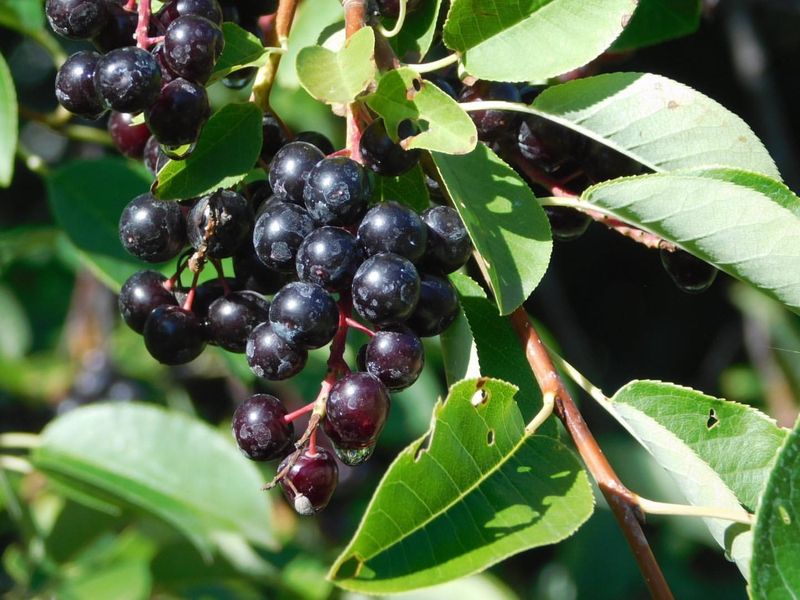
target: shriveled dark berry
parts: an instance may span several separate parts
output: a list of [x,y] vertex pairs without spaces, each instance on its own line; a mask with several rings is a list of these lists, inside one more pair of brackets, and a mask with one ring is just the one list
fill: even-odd
[[186,79],[202,84],[208,80],[213,70],[214,66],[224,47],[224,38],[221,30],[215,23],[201,16],[187,15],[175,19],[169,26],[166,32],[164,42],[164,60],[173,72]]
[[295,269],[295,261],[298,249],[307,235],[314,230],[314,222],[305,209],[297,205],[279,201],[271,204],[261,212],[255,224],[253,232],[253,244],[257,256],[267,266],[281,272],[293,273]]
[[127,252],[140,259],[149,262],[162,262],[175,257],[182,250],[186,243],[186,232],[185,221],[180,206],[175,202],[158,200],[148,192],[133,199],[122,212],[119,223],[119,234],[121,243]]
[[73,39],[88,39],[98,34],[106,24],[109,18],[107,6],[104,0],[47,0],[45,10],[49,24],[55,32],[62,36]]
[[146,320],[143,333],[145,345],[148,351],[155,359],[164,364],[173,365],[188,363],[201,354],[206,345],[203,324],[194,313],[178,306],[160,306],[152,311]]
[[375,205],[367,212],[358,228],[358,238],[368,257],[382,252],[390,252],[407,258],[413,262],[418,261],[425,253],[427,241],[427,227],[418,214],[411,209],[396,202],[386,202]]
[[307,351],[293,346],[277,336],[269,323],[265,323],[255,327],[248,337],[245,352],[250,369],[259,377],[272,381],[284,380],[290,378],[301,371],[306,363],[308,355]]
[[101,57],[98,53],[90,51],[80,51],[70,56],[58,71],[55,81],[55,94],[59,103],[70,112],[89,119],[97,119],[105,112],[106,108],[95,85],[95,73]]
[[292,447],[292,441],[294,430],[293,424],[284,420],[287,412],[282,403],[272,395],[266,394],[255,394],[239,406],[234,413],[232,421],[232,432],[239,448],[247,458],[257,461],[266,461],[281,458],[286,455]]
[[95,85],[106,106],[118,112],[137,113],[150,106],[158,97],[161,86],[161,73],[155,60],[149,52],[135,47],[126,47],[113,50],[102,57],[98,62],[95,74]]
[[685,251],[679,249],[671,252],[662,248],[660,255],[662,264],[667,273],[679,289],[687,293],[696,294],[706,291],[713,283],[717,275],[717,268]]
[[[323,448],[318,447],[315,453],[311,453],[307,450],[303,452],[289,469],[284,479],[280,482],[280,486],[287,500],[298,514],[309,516],[324,509],[329,502],[336,488],[338,481],[338,468],[335,460],[331,454]],[[278,471],[282,471],[289,463],[290,457],[286,457],[278,467]]]
[[312,349],[322,347],[331,341],[338,328],[339,312],[336,304],[329,294],[321,287],[315,284],[304,282],[294,282],[286,285],[274,296],[269,315],[272,327],[276,334],[290,344],[300,348]]
[[163,86],[157,99],[146,111],[146,122],[153,134],[161,144],[176,147],[196,142],[203,126],[208,119],[211,113],[206,89],[202,86],[182,78],[177,78]]
[[341,291],[349,287],[356,271],[364,259],[364,255],[355,237],[344,229],[326,226],[312,231],[304,240],[297,252],[296,265],[297,274],[301,280],[317,284],[329,291]]
[[166,305],[178,305],[175,295],[164,287],[167,279],[163,274],[148,270],[136,273],[127,279],[121,289],[118,301],[118,306],[122,317],[126,324],[135,332],[142,333],[148,316],[156,308]]
[[421,217],[427,227],[427,244],[426,253],[422,262],[427,269],[447,274],[456,270],[465,264],[471,255],[472,245],[467,231],[456,210],[446,206],[437,206],[428,209],[422,213]]
[[369,175],[360,164],[346,157],[335,157],[322,160],[311,170],[303,194],[305,205],[310,215],[318,224],[347,226],[356,223],[366,211],[372,192],[372,185]]
[[255,327],[268,321],[270,303],[260,295],[252,291],[245,290],[237,292],[233,292],[215,300],[209,307],[207,322],[207,328],[210,341],[231,352],[244,353],[248,337]]
[[455,289],[447,278],[430,274],[421,274],[421,280],[420,297],[414,312],[405,324],[421,337],[432,337],[440,334],[450,326],[457,316],[459,311],[459,301]]
[[191,210],[188,217],[187,226],[190,244],[197,250],[203,245],[207,246],[207,256],[214,258],[223,258],[232,256],[245,244],[253,226],[253,214],[248,202],[241,194],[228,190],[220,190],[202,197]]
[[388,325],[401,322],[411,316],[418,302],[420,291],[420,278],[413,264],[409,260],[394,254],[382,253],[369,258],[360,266],[353,279],[352,290],[353,305],[358,313],[365,319],[377,325]]
[[[399,176],[414,167],[419,162],[420,154],[419,149],[406,150],[397,142],[393,141],[386,129],[383,119],[375,119],[364,131],[360,139],[360,152],[365,165],[380,175],[389,176]],[[416,134],[410,121],[406,120],[401,123],[398,129],[398,136],[401,140]]]
[[132,123],[133,115],[126,113],[111,112],[107,127],[110,135],[117,149],[125,156],[136,159],[142,159],[144,155],[144,150],[151,134],[149,129],[146,124],[142,123],[136,124]]
[[270,166],[269,181],[274,193],[283,200],[304,206],[304,189],[309,176],[312,170],[324,157],[323,153],[314,145],[300,141],[288,143],[275,154]]
[[424,368],[424,348],[419,338],[410,331],[395,331],[385,330],[378,332],[365,347],[364,364],[365,370],[380,380],[389,390],[396,391],[404,389],[412,385],[418,378]]

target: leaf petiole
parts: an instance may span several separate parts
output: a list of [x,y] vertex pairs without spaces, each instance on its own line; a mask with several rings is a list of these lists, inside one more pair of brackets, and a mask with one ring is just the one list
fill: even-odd
[[731,521],[751,526],[755,523],[755,516],[743,510],[730,509],[721,507],[711,507],[676,504],[659,502],[640,497],[637,497],[639,506],[644,513],[649,514],[684,516],[689,516],[705,518],[713,518]]

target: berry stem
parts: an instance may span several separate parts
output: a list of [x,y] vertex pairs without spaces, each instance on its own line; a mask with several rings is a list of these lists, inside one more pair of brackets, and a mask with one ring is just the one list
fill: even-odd
[[401,32],[407,13],[407,0],[399,0],[399,10],[396,22],[392,29],[386,29],[381,23],[376,27],[383,37],[390,38],[395,36]]
[[346,317],[345,322],[347,326],[351,328],[362,332],[366,334],[371,337],[375,337],[376,333],[364,325],[355,320],[350,317]]
[[231,289],[225,277],[223,268],[220,259],[208,259],[214,267],[216,272],[225,296],[229,295],[231,293]]
[[132,12],[136,11],[137,7],[137,0],[128,0],[124,6],[124,10],[131,12]]
[[308,456],[316,456],[318,452],[317,451],[317,432],[318,430],[316,426],[309,437],[309,443],[307,453]]
[[346,293],[342,293],[341,297],[338,303],[339,313],[338,327],[335,335],[330,347],[330,353],[328,361],[328,374],[327,378],[333,377],[332,385],[338,375],[349,372],[350,370],[343,357],[346,346],[346,340],[352,308],[352,304],[350,296]]
[[454,53],[443,58],[426,63],[415,64],[414,63],[404,65],[420,74],[433,72],[447,67],[458,62],[459,58],[458,54]]
[[[356,101],[347,105],[346,112],[346,146],[351,152],[351,159],[361,163],[360,146],[360,141],[362,130],[360,126],[359,113],[359,106]],[[343,7],[345,15],[345,30],[346,40],[348,40],[359,30],[365,26],[367,4],[367,0],[342,0]]]
[[194,301],[196,294],[196,290],[201,270],[197,270],[199,271],[194,272],[192,283],[189,291],[184,302],[183,309],[187,311],[191,311]]
[[287,414],[283,418],[285,423],[290,423],[292,422],[301,416],[310,412],[315,408],[316,401],[307,404],[299,409]]
[[[280,0],[275,16],[274,25],[267,30],[265,42],[268,47],[279,47],[285,51],[288,47],[288,39],[294,19],[299,0]],[[269,97],[280,62],[284,52],[271,52],[266,63],[258,71],[253,86],[250,100],[266,112],[270,109]]]
[[163,36],[152,38],[148,36],[151,13],[151,0],[138,0],[138,22],[135,35],[136,35],[137,47],[147,50],[153,45],[163,41]]

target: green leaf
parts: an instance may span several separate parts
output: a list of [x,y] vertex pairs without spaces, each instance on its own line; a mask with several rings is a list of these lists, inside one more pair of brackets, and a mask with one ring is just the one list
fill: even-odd
[[376,178],[374,198],[380,201],[395,201],[403,203],[418,212],[422,212],[430,206],[430,197],[425,180],[425,176],[420,166],[416,164],[414,168],[400,176],[394,177],[380,176]]
[[0,146],[0,187],[8,187],[11,183],[13,176],[14,165],[18,134],[18,121],[17,116],[18,110],[16,93],[11,73],[5,59],[0,54],[0,138],[3,142]]
[[[689,388],[656,381],[634,381],[621,388],[604,406],[636,439],[675,480],[686,499],[693,505],[753,510],[765,486],[778,449],[786,438],[786,433],[764,414],[747,406],[711,397]],[[712,535],[736,562],[743,574],[747,576],[751,550],[752,534],[745,526],[718,519],[703,519]]]
[[376,92],[366,98],[367,105],[385,119],[387,130],[395,138],[399,123],[407,119],[424,124],[423,131],[402,142],[408,148],[418,148],[451,154],[466,154],[473,150],[477,143],[477,131],[471,118],[459,107],[457,102],[433,84],[422,79],[412,70],[407,67],[387,72],[380,80]]
[[374,50],[375,40],[372,28],[366,27],[356,32],[337,53],[320,46],[311,46],[304,48],[299,52],[296,63],[297,74],[301,84],[311,96],[323,102],[331,104],[337,103],[344,104],[352,102],[359,94],[363,92],[374,78],[377,70],[374,58]]
[[79,251],[81,257],[99,278],[111,288],[118,290],[129,276],[147,266],[126,253],[119,241],[118,222],[123,209],[137,195],[147,192],[151,177],[143,167],[128,161],[112,158],[98,160],[82,160],[69,163],[50,174],[46,180],[50,206],[56,219],[67,235],[70,241]]
[[200,550],[208,554],[216,539],[227,534],[235,534],[262,546],[272,545],[268,497],[259,489],[263,482],[260,472],[239,453],[229,440],[202,422],[156,407],[137,403],[123,404],[116,403],[95,405],[75,410],[51,422],[42,432],[42,444],[31,455],[36,467],[62,481],[72,481],[95,490],[124,506],[132,506],[161,518],[181,531]]
[[[507,381],[518,387],[519,391],[516,399],[524,418],[530,419],[542,407],[541,392],[533,377],[524,352],[521,347],[517,336],[507,319],[500,316],[495,305],[488,299],[483,289],[467,275],[455,273],[449,277],[459,294],[460,303],[476,348],[480,375]],[[558,435],[554,420],[548,420],[538,430],[537,434]],[[454,351],[467,352],[464,347],[449,350],[451,355]],[[447,355],[448,349],[443,339],[443,345]]]
[[776,166],[761,142],[743,120],[713,100],[687,86],[659,75],[636,73],[612,73],[578,80],[551,87],[538,96],[532,106],[533,111],[543,117],[570,128],[626,155],[655,171],[671,171],[705,165],[735,167],[762,173],[776,179],[781,179]]
[[516,82],[546,79],[585,65],[606,50],[619,35],[636,8],[636,0],[497,0],[489,4],[482,0],[453,0],[444,29],[443,40],[446,45],[460,54],[465,69],[472,75],[481,79]]
[[547,269],[552,249],[552,241],[548,219],[527,184],[491,150],[483,144],[479,144],[469,155],[457,156],[434,153],[433,158],[445,186],[469,233],[475,247],[486,262],[491,286],[501,314],[509,314],[524,302],[540,281]]
[[261,111],[253,103],[227,104],[214,114],[205,126],[195,149],[187,159],[179,161],[169,161],[159,173],[154,192],[159,198],[172,200],[192,198],[222,188],[230,187],[243,180],[252,169],[258,158],[262,143]]
[[800,545],[800,498],[797,493],[800,488],[800,471],[797,466],[800,459],[800,420],[787,438],[784,445],[780,450],[759,507],[754,533],[753,559],[751,566],[751,598],[790,599],[800,597],[800,565],[797,560],[797,552]]
[[261,41],[254,35],[232,22],[224,22],[222,26],[225,42],[224,49],[216,63],[209,82],[212,83],[223,78],[233,72],[246,67],[262,67],[269,59],[270,49],[264,47]]
[[534,547],[555,543],[572,534],[593,512],[593,498],[588,478],[573,453],[557,440],[525,432],[525,423],[514,399],[515,387],[495,379],[465,380],[453,386],[447,399],[436,406],[434,423],[428,435],[405,449],[390,467],[377,490],[352,541],[336,561],[329,575],[340,587],[367,593],[394,593],[438,584],[483,570],[509,556]]
[[[425,1],[415,10],[407,14],[405,21],[399,34],[389,40],[392,47],[399,57],[406,59],[406,62],[419,61],[425,56],[433,43],[442,0]],[[387,19],[385,23],[387,28],[392,28],[396,21]]]
[[699,28],[702,0],[640,0],[632,18],[621,35],[612,46],[613,50],[621,51],[634,49],[655,44],[693,33]]
[[673,243],[733,276],[758,288],[796,312],[800,312],[800,200],[784,185],[759,174],[729,169],[710,169],[678,173],[650,175],[609,181],[588,188],[582,196],[593,208],[658,236]]
[[0,0],[0,26],[6,27],[12,29],[25,33],[31,33],[44,28],[44,13],[42,0]]

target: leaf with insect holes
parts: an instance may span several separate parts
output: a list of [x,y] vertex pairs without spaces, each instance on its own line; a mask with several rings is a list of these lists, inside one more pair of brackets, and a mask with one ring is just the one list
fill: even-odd
[[296,68],[299,81],[309,94],[318,100],[331,104],[346,104],[351,102],[366,89],[375,76],[377,69],[374,58],[374,33],[371,28],[365,27],[356,32],[337,53],[320,46],[310,46],[302,49],[297,57]]
[[636,0],[493,0],[453,0],[443,32],[443,41],[451,49],[458,53],[467,72],[481,79],[516,82],[542,80],[561,74],[585,65],[605,51],[620,34],[636,8]]
[[541,280],[548,266],[552,249],[552,239],[548,219],[527,184],[487,146],[481,143],[469,154],[461,156],[433,152],[433,158],[442,180],[469,233],[472,242],[486,263],[491,287],[501,314],[509,314],[525,301]]
[[[655,381],[633,381],[622,388],[608,401],[600,402],[636,439],[673,478],[688,501],[694,505],[753,511],[765,487],[777,453],[788,434],[765,415],[748,406],[711,397],[686,387]],[[752,533],[745,525],[707,517],[704,521],[713,536],[738,565],[743,574],[747,577],[752,548]]]
[[778,455],[761,501],[754,530],[754,543],[750,582],[752,598],[796,598],[800,596],[800,565],[797,560],[800,546],[800,468],[800,420],[788,436]]
[[450,154],[467,154],[475,148],[478,140],[476,127],[470,117],[459,107],[457,102],[433,84],[422,79],[409,67],[390,71],[381,77],[375,92],[365,99],[369,107],[383,117],[388,131],[396,140],[398,124],[407,119],[419,124],[424,130],[402,142],[408,148],[418,148]]
[[329,577],[342,588],[370,594],[394,593],[434,585],[478,572],[509,556],[531,548],[556,543],[571,535],[592,514],[594,501],[588,477],[571,450],[553,438],[537,435],[527,429],[514,397],[517,388],[505,382],[491,379],[472,379],[454,384],[446,400],[436,405],[434,422],[427,436],[405,448],[389,468],[374,495],[354,537],[332,567]]
[[752,285],[776,299],[795,312],[800,312],[800,199],[784,185],[763,175],[734,169],[699,169],[687,171],[649,175],[607,181],[586,189],[581,197],[588,207],[654,234],[674,244],[731,275]]
[[264,47],[261,41],[254,35],[232,22],[223,22],[222,27],[225,43],[223,51],[216,63],[212,74],[209,83],[217,81],[238,70],[245,68],[257,68],[263,66],[268,61],[271,50]]
[[261,110],[252,103],[228,104],[215,113],[204,127],[196,147],[189,157],[183,160],[171,160],[159,172],[153,191],[157,197],[167,200],[189,199],[225,187],[230,187],[245,179],[251,171],[258,158],[262,144]]

